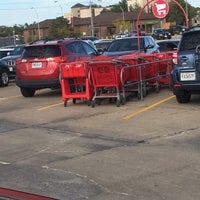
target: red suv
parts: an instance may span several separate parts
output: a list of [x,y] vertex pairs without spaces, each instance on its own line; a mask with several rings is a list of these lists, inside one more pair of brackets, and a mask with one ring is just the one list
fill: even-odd
[[56,88],[60,87],[59,74],[59,66],[61,62],[69,62],[74,61],[78,58],[98,56],[98,52],[90,45],[86,42],[82,40],[78,39],[64,39],[66,40],[52,41],[39,43],[31,44],[25,47],[21,57],[17,60],[16,65],[16,85],[20,88],[21,92],[24,97],[30,97],[34,96],[35,92],[40,89],[47,88]]

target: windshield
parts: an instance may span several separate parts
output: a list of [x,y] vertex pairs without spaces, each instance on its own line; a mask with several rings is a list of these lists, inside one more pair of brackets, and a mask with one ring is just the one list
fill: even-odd
[[[107,51],[110,52],[114,52],[127,51],[131,51],[138,50],[138,43],[137,38],[127,38],[129,39],[124,39],[114,40],[109,47]],[[140,38],[140,48],[143,49],[144,47],[144,39],[142,38]]]
[[22,52],[24,48],[24,46],[18,46],[14,48],[15,49],[11,51],[10,54],[10,55],[14,56],[12,55],[21,55]]

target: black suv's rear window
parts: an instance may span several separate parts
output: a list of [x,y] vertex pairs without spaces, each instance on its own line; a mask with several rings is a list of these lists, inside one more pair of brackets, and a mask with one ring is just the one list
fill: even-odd
[[194,50],[196,49],[197,45],[199,45],[200,43],[200,31],[194,31],[196,32],[191,32],[184,35],[183,36],[180,47],[179,51]]
[[44,46],[32,46],[26,47],[24,52],[23,54],[23,58],[43,58],[54,57],[61,56],[61,54],[60,47],[56,45],[48,45]]

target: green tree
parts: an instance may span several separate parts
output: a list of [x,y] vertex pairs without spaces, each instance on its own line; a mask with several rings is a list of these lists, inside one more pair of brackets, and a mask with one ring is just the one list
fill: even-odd
[[[166,21],[169,22],[176,22],[177,26],[178,24],[182,25],[185,25],[185,18],[184,14],[179,6],[174,2],[170,2],[169,5],[170,8],[168,16],[166,17]],[[188,3],[187,2],[187,6],[186,3],[186,1],[182,0],[177,0],[177,1],[184,9],[185,10],[186,10],[186,5],[187,7],[188,13],[188,18],[189,20],[194,17],[195,14],[196,16],[196,9],[193,7]]]
[[59,39],[69,37],[69,35],[71,35],[70,29],[69,26],[69,22],[66,18],[62,17],[59,17],[55,19],[52,23],[49,29],[49,32],[48,39],[54,40],[55,39]]
[[122,12],[122,8],[124,12],[127,12],[128,11],[128,7],[127,0],[121,0],[118,4],[110,5],[111,9],[107,10],[109,9],[103,9],[102,13],[103,12]]

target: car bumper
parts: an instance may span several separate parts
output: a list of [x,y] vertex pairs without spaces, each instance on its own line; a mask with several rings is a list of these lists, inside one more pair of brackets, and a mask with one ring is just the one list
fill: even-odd
[[179,75],[180,74],[176,72],[178,71],[176,71],[172,73],[173,89],[172,87],[173,91],[173,92],[176,96],[177,94],[180,95],[185,93],[185,91],[186,91],[191,94],[200,94],[200,80],[194,81],[181,81],[178,79]]
[[54,79],[38,80],[21,80],[17,78],[16,79],[16,84],[18,87],[29,88],[39,89],[48,88],[56,88],[60,87],[60,83],[59,79]]

